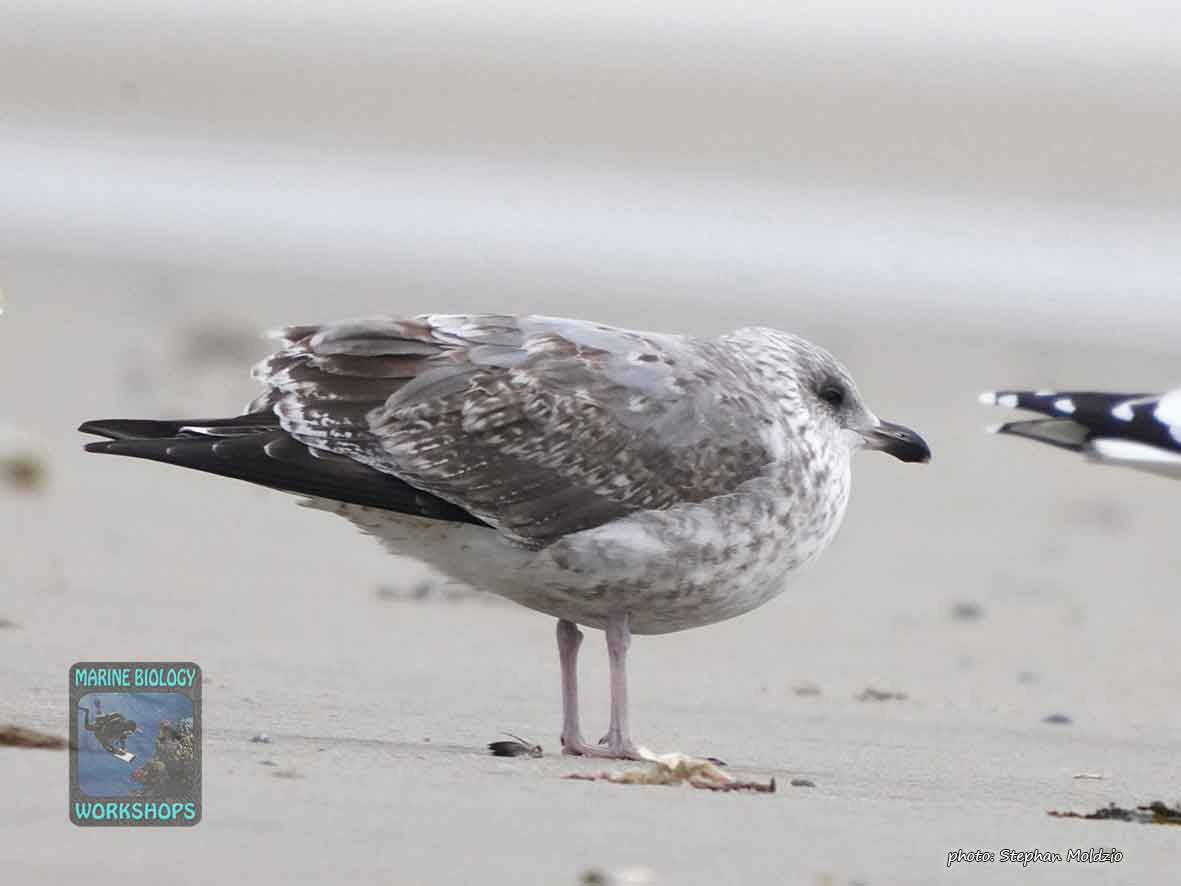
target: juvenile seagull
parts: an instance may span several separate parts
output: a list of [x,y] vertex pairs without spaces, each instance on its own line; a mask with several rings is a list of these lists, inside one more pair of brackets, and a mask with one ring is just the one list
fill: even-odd
[[[848,372],[829,353],[799,337],[765,328],[745,328],[716,339],[638,332],[582,321],[538,316],[424,315],[406,319],[385,316],[283,329],[282,347],[253,371],[267,389],[236,418],[167,421],[103,420],[84,423],[79,430],[109,438],[86,449],[171,463],[299,494],[313,506],[341,514],[397,552],[428,564],[450,577],[556,617],[563,711],[561,742],[569,754],[637,758],[628,723],[626,655],[632,633],[657,634],[705,625],[745,613],[781,593],[788,577],[818,555],[835,535],[848,502],[852,453],[859,448],[881,449],[907,462],[928,462],[930,450],[916,432],[878,419],[863,403]],[[598,747],[585,742],[579,721],[576,660],[582,637],[579,625],[605,630],[610,667],[610,729]]]
[[1050,417],[1005,423],[989,428],[992,432],[1023,437],[1084,454],[1096,462],[1119,465],[1181,479],[1181,389],[1163,394],[1137,394],[1092,392],[1010,391],[987,392],[980,395],[980,403],[1034,411]]

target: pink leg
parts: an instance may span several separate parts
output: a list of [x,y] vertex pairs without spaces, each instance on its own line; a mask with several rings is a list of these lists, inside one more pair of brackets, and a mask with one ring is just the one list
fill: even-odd
[[605,743],[610,755],[625,758],[638,758],[637,749],[630,737],[626,657],[631,641],[628,613],[624,612],[610,615],[606,632],[609,659],[611,696],[610,723]]
[[557,637],[561,669],[562,697],[562,720],[561,743],[567,753],[578,753],[574,748],[585,746],[580,729],[577,669],[577,658],[583,636],[575,623],[560,619],[557,624]]
[[610,671],[611,701],[609,730],[600,746],[588,746],[581,738],[577,709],[577,684],[575,661],[581,634],[573,623],[560,621],[558,626],[559,648],[562,665],[563,705],[563,728],[562,741],[565,753],[608,758],[639,759],[638,750],[630,738],[628,719],[628,700],[626,666],[626,654],[631,641],[627,612],[610,614],[606,631]]

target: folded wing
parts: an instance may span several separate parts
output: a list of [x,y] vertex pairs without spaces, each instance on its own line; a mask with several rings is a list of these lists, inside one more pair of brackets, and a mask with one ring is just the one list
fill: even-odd
[[567,533],[596,526],[636,510],[656,509],[726,493],[758,475],[770,460],[753,418],[757,401],[739,363],[713,342],[629,331],[581,321],[495,315],[424,315],[410,319],[378,318],[283,330],[284,347],[255,370],[268,389],[252,406],[252,412],[275,412],[284,431],[313,450],[338,455],[399,479],[456,507],[524,544],[540,547]]

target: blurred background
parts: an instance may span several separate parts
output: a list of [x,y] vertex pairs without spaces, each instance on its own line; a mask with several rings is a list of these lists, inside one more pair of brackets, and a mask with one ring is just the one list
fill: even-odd
[[[557,745],[557,668],[550,620],[495,602],[440,591],[416,564],[394,562],[342,521],[296,508],[286,496],[157,465],[83,455],[75,428],[84,418],[229,414],[255,394],[247,368],[269,349],[258,333],[273,326],[375,312],[484,311],[565,314],[647,329],[712,334],[754,322],[807,334],[846,361],[877,414],[921,430],[936,453],[928,469],[862,455],[848,520],[832,551],[791,592],[744,619],[632,646],[635,731],[657,748],[709,751],[768,770],[789,760],[818,775],[832,828],[691,825],[666,859],[645,818],[639,823],[664,870],[702,860],[716,841],[780,846],[789,837],[851,865],[917,844],[912,838],[849,847],[840,815],[894,822],[932,809],[931,832],[950,825],[929,792],[950,784],[995,822],[1026,814],[1011,798],[1044,796],[1039,772],[1110,767],[1127,782],[1074,783],[1060,804],[1127,799],[1138,777],[1180,789],[1177,757],[1152,755],[1181,741],[1181,676],[1165,656],[1181,626],[1175,483],[1087,465],[1056,450],[981,433],[1003,415],[975,403],[979,390],[1006,386],[1162,390],[1181,381],[1181,36],[1174,2],[826,2],[721,4],[694,0],[557,4],[526,0],[318,3],[5,1],[0,14],[0,452],[7,471],[0,498],[0,718],[63,731],[65,669],[82,658],[197,660],[213,681],[206,691],[207,816],[186,850],[205,864],[248,864],[255,851],[232,835],[278,790],[315,795],[262,837],[309,872],[322,868],[320,829],[324,779],[379,820],[387,780],[453,759],[424,754],[423,737],[472,755],[504,728]],[[432,774],[395,785],[421,813],[396,836],[354,823],[333,835],[355,864],[436,861],[447,853],[439,823],[463,822],[511,855],[498,796],[563,846],[556,795],[503,779],[461,810]],[[58,794],[24,830],[7,830],[40,865],[62,865]],[[596,641],[583,652],[588,720],[605,713],[605,663]],[[251,757],[265,754],[308,777],[276,788]],[[633,821],[624,815],[588,839],[607,857]],[[854,700],[868,684],[908,695],[909,703],[874,707]],[[344,690],[380,670],[384,703]],[[347,759],[303,746],[319,735],[349,746]],[[1058,713],[1074,725],[1046,739],[1043,719]],[[248,743],[260,731],[277,736],[274,750]],[[893,882],[918,882],[904,864]]]
[[442,2],[258,3],[125,0],[116,4],[9,0],[0,14],[0,247],[11,277],[95,262],[124,273],[157,269],[175,289],[189,292],[254,280],[317,282],[326,314],[382,303],[396,309],[547,307],[551,300],[580,301],[594,315],[637,301],[680,311],[710,305],[736,320],[816,305],[850,320],[982,322],[1017,334],[1162,335],[1181,309],[1180,174],[1181,37],[1166,0],[1093,5],[1006,0],[982,6],[921,0],[744,3],[742,12],[710,2]]

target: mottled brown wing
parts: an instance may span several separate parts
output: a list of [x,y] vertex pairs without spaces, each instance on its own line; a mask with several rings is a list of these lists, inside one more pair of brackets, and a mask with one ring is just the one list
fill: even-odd
[[593,527],[637,510],[656,509],[726,493],[759,474],[769,460],[753,417],[758,402],[740,363],[722,347],[708,341],[628,331],[581,321],[494,315],[425,315],[410,319],[377,318],[284,330],[286,345],[255,371],[270,388],[251,408],[273,408],[285,429],[304,444],[353,458],[456,505],[523,544],[540,547],[565,534]]

